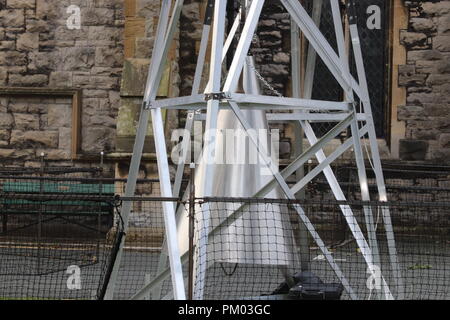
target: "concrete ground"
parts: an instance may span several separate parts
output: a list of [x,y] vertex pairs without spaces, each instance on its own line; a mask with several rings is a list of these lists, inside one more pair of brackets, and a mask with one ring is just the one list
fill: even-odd
[[[72,248],[72,253],[63,252],[54,254],[63,249],[53,248],[52,256],[41,255],[40,267],[42,275],[33,275],[37,267],[36,249],[30,247],[16,248],[12,251],[0,245],[0,299],[90,299],[94,298],[100,284],[100,280],[104,266],[102,262],[102,252],[96,252],[101,259],[92,256],[92,248],[84,248],[85,252]],[[450,254],[448,250],[448,243],[440,243],[420,244],[409,241],[397,242],[398,255],[405,285],[405,299],[450,299]],[[284,280],[277,266],[256,266],[213,263],[207,271],[206,292],[206,299],[237,299],[271,293]],[[115,299],[126,299],[145,284],[146,274],[155,275],[159,257],[159,251],[152,249],[128,248],[125,252],[119,276]],[[376,290],[371,293],[366,284],[368,277],[366,266],[361,255],[352,243],[339,249],[333,251],[333,255],[360,299],[366,299],[376,297]],[[318,250],[311,250],[311,270],[325,282],[336,282],[336,277]],[[67,266],[78,263],[83,266],[80,273],[81,289],[68,289],[67,283],[71,274],[67,273]],[[389,270],[389,266],[385,249],[381,246],[383,270]],[[162,295],[165,295],[170,287],[170,280],[166,280],[163,285]],[[392,283],[389,271],[384,274],[388,283]],[[344,292],[341,299],[349,299],[349,295]],[[290,270],[294,272],[300,271],[295,267]],[[395,287],[391,286],[392,289],[395,295]]]

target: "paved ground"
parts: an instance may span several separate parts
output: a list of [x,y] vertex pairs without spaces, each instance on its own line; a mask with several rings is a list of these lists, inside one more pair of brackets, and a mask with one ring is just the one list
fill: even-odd
[[[29,247],[16,249],[12,252],[0,246],[0,299],[18,298],[23,299],[50,299],[54,298],[75,299],[92,299],[98,288],[103,268],[101,261],[92,255],[92,248],[84,249],[85,253],[72,248],[70,254],[65,251],[54,255],[56,248],[52,248],[52,256],[41,256],[40,265],[41,273],[49,273],[44,275],[31,275],[36,271],[37,265],[36,251]],[[409,242],[399,242],[398,246],[400,265],[405,283],[405,299],[450,299],[450,255],[445,244],[420,244]],[[244,265],[236,265],[214,263],[208,270],[206,285],[207,298],[221,299],[238,298],[268,294],[284,280],[277,267],[259,267]],[[125,299],[145,284],[145,273],[155,275],[160,252],[152,250],[126,250],[120,274],[115,299]],[[361,256],[351,244],[332,253],[348,278],[353,288],[361,299],[367,299],[370,293],[366,285],[367,280],[366,267]],[[312,262],[311,269],[326,282],[335,282],[336,280],[330,268],[318,251],[311,251]],[[67,284],[70,274],[66,273],[67,266],[78,263],[85,266],[81,268],[81,290],[68,290]],[[170,286],[170,279],[163,284],[163,296]],[[342,299],[349,299],[348,294],[344,293]],[[392,280],[388,271],[386,277],[388,281]],[[383,265],[387,262],[383,258]]]

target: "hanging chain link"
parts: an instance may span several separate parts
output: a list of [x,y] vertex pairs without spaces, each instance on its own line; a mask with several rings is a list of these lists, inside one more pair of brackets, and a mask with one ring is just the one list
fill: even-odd
[[266,87],[273,93],[279,97],[283,98],[284,96],[271,85],[257,70],[253,65],[248,62],[247,61],[247,66],[250,67],[257,77],[264,85]]

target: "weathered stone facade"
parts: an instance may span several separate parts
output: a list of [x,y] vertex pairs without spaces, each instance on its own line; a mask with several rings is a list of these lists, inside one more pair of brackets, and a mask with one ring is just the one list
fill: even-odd
[[[82,88],[81,141],[80,155],[98,154],[102,151],[108,152],[114,149],[116,118],[119,105],[119,85],[123,62],[123,0],[94,0],[90,1],[74,0],[0,0],[0,87]],[[71,135],[71,101],[67,98],[55,98],[51,94],[39,98],[19,97],[2,97],[0,111],[1,126],[0,137],[0,162],[27,156],[31,161],[42,148],[47,150],[53,160],[70,160],[69,148]],[[80,7],[81,26],[72,30],[67,23],[73,12],[67,10],[71,4]]]
[[[125,58],[121,82],[121,101],[117,121],[116,144],[116,152],[130,154],[132,149],[144,93],[157,25],[160,8],[160,2],[151,0],[125,0]],[[174,44],[169,51],[168,61],[165,66],[160,89],[157,95],[161,97],[174,97],[179,95],[180,78],[178,64],[178,32],[175,36]],[[178,124],[178,117],[176,112],[164,113],[167,129],[176,128]],[[147,132],[148,137],[145,146],[145,152],[150,153],[154,152],[152,137],[152,128],[150,122]]]
[[[127,158],[131,150],[159,13],[159,1],[147,0],[32,0],[0,0],[0,87],[15,87],[81,88],[83,92],[81,129],[82,133],[81,153],[118,152],[120,160]],[[399,158],[406,161],[436,161],[448,163],[450,153],[449,94],[449,29],[450,1],[417,1],[395,0],[408,9],[407,28],[394,35],[406,49],[406,58],[399,68],[398,84],[406,89],[407,94],[404,102],[392,107],[394,118],[405,125],[405,131],[398,134],[400,141]],[[71,111],[70,100],[65,98],[44,97],[40,98],[21,98],[3,97],[0,104],[0,156],[10,160],[35,156],[42,149],[52,150],[56,160],[58,153],[63,161],[69,159],[70,124],[65,117],[51,116],[55,112]],[[282,95],[290,95],[290,18],[278,1],[266,1],[258,27],[258,34],[253,43],[251,51],[257,62],[259,72]],[[205,0],[186,0],[180,23],[179,40],[170,51],[170,60],[165,69],[164,87],[158,95],[165,96],[189,95],[191,87],[202,28]],[[293,132],[291,126],[277,126],[281,131],[281,156],[290,157]],[[69,14],[66,10],[71,3],[81,8],[81,29],[70,30],[66,24]],[[166,129],[183,126],[183,114],[172,113],[167,115]],[[386,145],[390,141],[381,141],[383,158],[397,158],[390,154]],[[47,121],[57,117],[59,124],[51,126]],[[48,136],[42,141],[35,141],[34,136]],[[150,138],[145,150],[152,152]],[[274,94],[267,87],[262,86],[266,94]],[[147,133],[151,136],[151,125]]]
[[449,164],[450,154],[450,28],[450,1],[404,1],[409,11],[409,19],[408,28],[400,33],[401,43],[407,48],[407,60],[405,65],[399,67],[399,84],[407,89],[406,104],[398,109],[398,119],[406,122],[406,138],[400,141],[400,157],[405,160],[435,160]]
[[17,164],[19,160],[31,160],[39,158],[43,152],[48,160],[67,160],[71,159],[71,112],[72,104],[69,98],[15,97],[8,97],[0,98],[0,107],[2,111],[0,123],[0,157],[3,163]]

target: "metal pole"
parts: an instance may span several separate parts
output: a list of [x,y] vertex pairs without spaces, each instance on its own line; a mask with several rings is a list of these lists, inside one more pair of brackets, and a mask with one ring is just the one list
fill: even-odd
[[[42,238],[42,216],[45,209],[45,206],[42,200],[40,200],[39,210],[38,217],[38,233],[37,237],[38,239],[37,260],[37,271],[38,275],[40,273],[41,265],[41,252],[42,242],[41,244]],[[41,155],[41,159],[40,177],[41,177],[39,185],[39,191],[41,195],[44,193],[44,186],[43,184],[44,182],[42,178],[44,174],[45,166],[45,155],[42,151]]]
[[[351,128],[356,164],[357,164],[361,195],[361,199],[364,201],[370,201],[370,196],[363,153],[360,142],[358,122],[356,118],[351,122]],[[348,61],[348,56],[346,52],[344,34],[340,8],[338,0],[331,0],[331,6],[339,54],[342,63],[342,67],[344,71],[350,72]],[[381,267],[375,228],[372,211],[370,206],[364,206],[363,208],[368,236],[368,241],[373,253],[373,260],[375,266]],[[354,95],[350,86],[344,89],[346,101],[354,101]],[[354,105],[353,108],[355,115],[357,111]]]
[[[97,225],[97,257],[101,256],[100,255],[100,250],[101,230],[101,226],[102,208],[103,202],[99,202],[98,204]],[[99,175],[100,175],[100,178],[104,178],[104,153],[103,150],[100,154],[100,167],[101,171]],[[99,196],[102,196],[103,192],[103,181],[104,180],[100,179],[99,184],[99,189],[98,187],[99,192]]]
[[[279,172],[276,171],[272,164],[271,160],[267,155],[267,151],[258,143],[256,138],[252,133],[251,128],[236,103],[229,101],[230,107],[244,128],[251,142],[256,148],[260,156],[267,167],[269,169],[288,199],[295,200],[295,194],[289,188],[284,179]],[[323,242],[319,235],[301,207],[298,205],[293,205],[293,207],[297,212],[300,218],[310,233],[312,237],[321,250],[323,254],[338,278],[341,282],[349,294],[353,299],[357,299],[357,296],[354,292],[345,276],[335,262],[334,259],[328,249]]]
[[250,6],[248,13],[246,11],[246,18],[245,22],[236,50],[235,55],[229,70],[223,89],[224,92],[233,92],[236,90],[237,86],[243,67],[250,46],[258,23],[259,17],[265,0],[253,0]]
[[[177,0],[174,6],[172,17],[168,26],[170,10],[170,0],[163,0],[161,6],[161,11],[157,29],[157,33],[148,74],[147,84],[144,95],[144,101],[141,110],[134,148],[129,171],[125,193],[126,197],[134,196],[137,178],[146,134],[151,111],[153,123],[153,129],[155,141],[155,147],[157,151],[158,167],[161,185],[161,196],[166,197],[172,197],[172,192],[170,182],[170,178],[165,141],[163,123],[162,117],[160,109],[149,109],[156,96],[164,65],[167,57],[167,53],[180,15],[183,2],[182,0]],[[182,274],[182,267],[178,251],[178,247],[176,235],[176,227],[174,211],[174,207],[172,203],[164,202],[163,206],[172,277],[172,282],[174,290],[174,297],[181,300],[185,300],[184,281]],[[112,299],[120,265],[125,237],[123,237],[119,249],[108,286],[105,298]],[[131,201],[124,201],[122,215],[125,233],[128,227],[128,221],[132,203]]]
[[[280,0],[292,18],[300,28],[308,40],[329,70],[341,86],[344,87],[351,85],[355,92],[359,95],[361,90],[357,82],[353,78],[352,76],[342,72],[340,65],[340,60],[338,56],[315,24],[311,17],[307,13],[303,7],[299,4],[297,0]],[[352,79],[350,84],[347,79]]]
[[[302,98],[301,68],[301,54],[300,31],[296,23],[291,18],[291,53],[292,75],[292,96],[295,98]],[[300,249],[300,254],[301,268],[306,271],[310,269],[310,260],[307,230],[304,224],[300,223],[296,238],[296,242]],[[303,140],[304,132],[302,127],[299,122],[295,122],[294,125],[295,140],[294,149],[294,156],[297,157],[303,153]],[[322,6],[322,0],[318,0],[314,2],[313,13],[316,19],[320,19],[320,14]],[[296,173],[296,181],[301,180],[304,176],[304,167],[302,164]],[[301,189],[296,195],[297,199],[305,199],[305,190]],[[315,56],[314,50],[310,50],[313,51],[308,54],[308,59],[314,55]],[[303,111],[297,110],[293,113],[300,113]],[[314,65],[316,64],[309,63],[308,65]]]
[[[367,121],[369,140],[379,196],[379,201],[383,202],[387,201],[387,195],[384,178],[383,174],[374,124],[368,88],[363,59],[361,46],[357,24],[356,10],[354,0],[350,0],[348,4],[350,32],[351,39],[358,77],[359,83],[362,93],[360,97],[362,102]],[[382,207],[382,213],[388,244],[388,248],[392,270],[397,289],[397,299],[404,299],[404,290],[403,281],[399,265],[393,229],[389,209],[386,207]]]
[[194,275],[194,246],[195,210],[195,163],[190,163],[190,186],[189,209],[189,266],[188,277],[189,275],[188,284],[188,299],[191,300],[193,299]]
[[[207,103],[207,114],[205,130],[205,144],[202,157],[206,164],[202,173],[202,180],[199,187],[198,193],[200,197],[204,197],[211,196],[214,171],[213,163],[215,156],[216,132],[219,107],[219,99],[213,96],[220,92],[222,68],[223,43],[225,34],[225,26],[226,0],[216,0],[214,11],[211,60],[209,80],[212,97]],[[203,299],[206,274],[207,260],[207,252],[208,236],[210,219],[208,207],[205,207],[200,218],[199,225],[199,239],[198,258],[195,265],[195,287],[194,298],[197,300]]]

